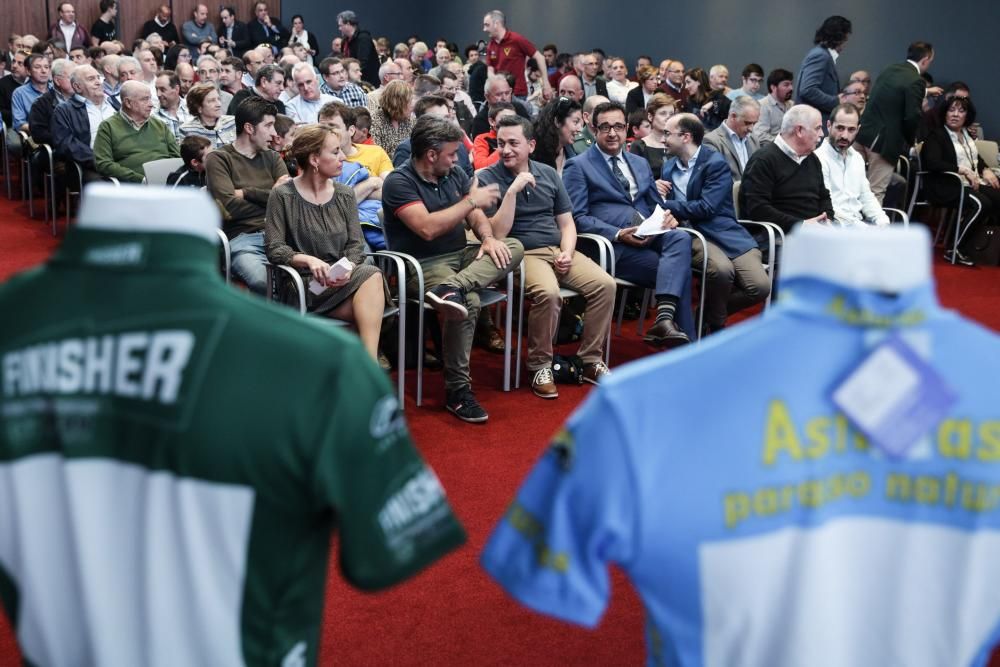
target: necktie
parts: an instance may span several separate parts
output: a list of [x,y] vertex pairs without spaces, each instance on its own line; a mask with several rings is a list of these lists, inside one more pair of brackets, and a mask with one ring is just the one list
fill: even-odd
[[631,201],[631,195],[629,183],[618,163],[620,158],[616,156],[612,156],[610,159],[612,172],[614,176],[623,189],[625,193]]

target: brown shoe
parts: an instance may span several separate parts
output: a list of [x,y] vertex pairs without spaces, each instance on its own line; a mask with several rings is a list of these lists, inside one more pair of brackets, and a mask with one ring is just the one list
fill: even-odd
[[495,327],[491,327],[484,333],[479,333],[482,327],[477,329],[474,341],[477,346],[489,352],[502,355],[505,351],[505,341],[500,331]]
[[596,385],[600,383],[606,377],[610,375],[610,369],[601,361],[585,364],[583,370],[583,381]]
[[690,339],[684,332],[680,330],[672,320],[668,319],[663,319],[653,324],[643,338],[644,341],[653,345],[669,349],[690,343]]
[[552,371],[550,366],[546,366],[536,371],[531,383],[531,388],[534,394],[545,399],[554,399],[558,397],[558,390],[554,381]]

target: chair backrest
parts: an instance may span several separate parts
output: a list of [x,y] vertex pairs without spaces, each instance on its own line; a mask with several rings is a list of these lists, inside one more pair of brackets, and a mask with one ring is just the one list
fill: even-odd
[[998,142],[981,140],[976,140],[975,143],[979,154],[988,167],[993,168],[998,168]]
[[144,172],[147,184],[152,185],[165,185],[168,175],[172,172],[182,167],[184,163],[182,158],[167,158],[151,161],[143,164]]

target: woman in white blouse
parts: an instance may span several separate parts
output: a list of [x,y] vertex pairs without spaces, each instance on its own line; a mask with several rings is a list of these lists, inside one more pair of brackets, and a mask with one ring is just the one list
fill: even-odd
[[607,81],[608,96],[612,101],[625,104],[628,93],[634,88],[638,87],[639,83],[628,80],[628,75],[627,66],[623,58],[615,57],[611,59],[610,69],[611,79]]

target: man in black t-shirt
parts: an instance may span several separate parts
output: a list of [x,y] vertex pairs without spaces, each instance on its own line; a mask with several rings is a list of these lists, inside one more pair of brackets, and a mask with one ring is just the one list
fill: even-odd
[[117,7],[117,0],[101,0],[99,7],[101,14],[92,26],[90,33],[91,41],[91,45],[98,46],[102,43],[108,41],[114,41],[117,37],[117,32],[116,17],[118,12]]
[[[433,305],[443,319],[443,356],[446,391],[446,408],[463,421],[482,424],[489,418],[471,391],[469,359],[480,302],[477,291],[499,280],[520,263],[523,256],[523,245],[515,239],[498,240],[494,237],[489,220],[480,208],[494,207],[499,196],[498,185],[480,187],[456,166],[458,149],[463,137],[462,129],[445,119],[425,114],[416,123],[411,135],[411,158],[385,178],[382,194],[386,241],[390,249],[407,253],[418,259],[423,270],[427,301]],[[483,245],[466,246],[465,224],[469,226]]]

